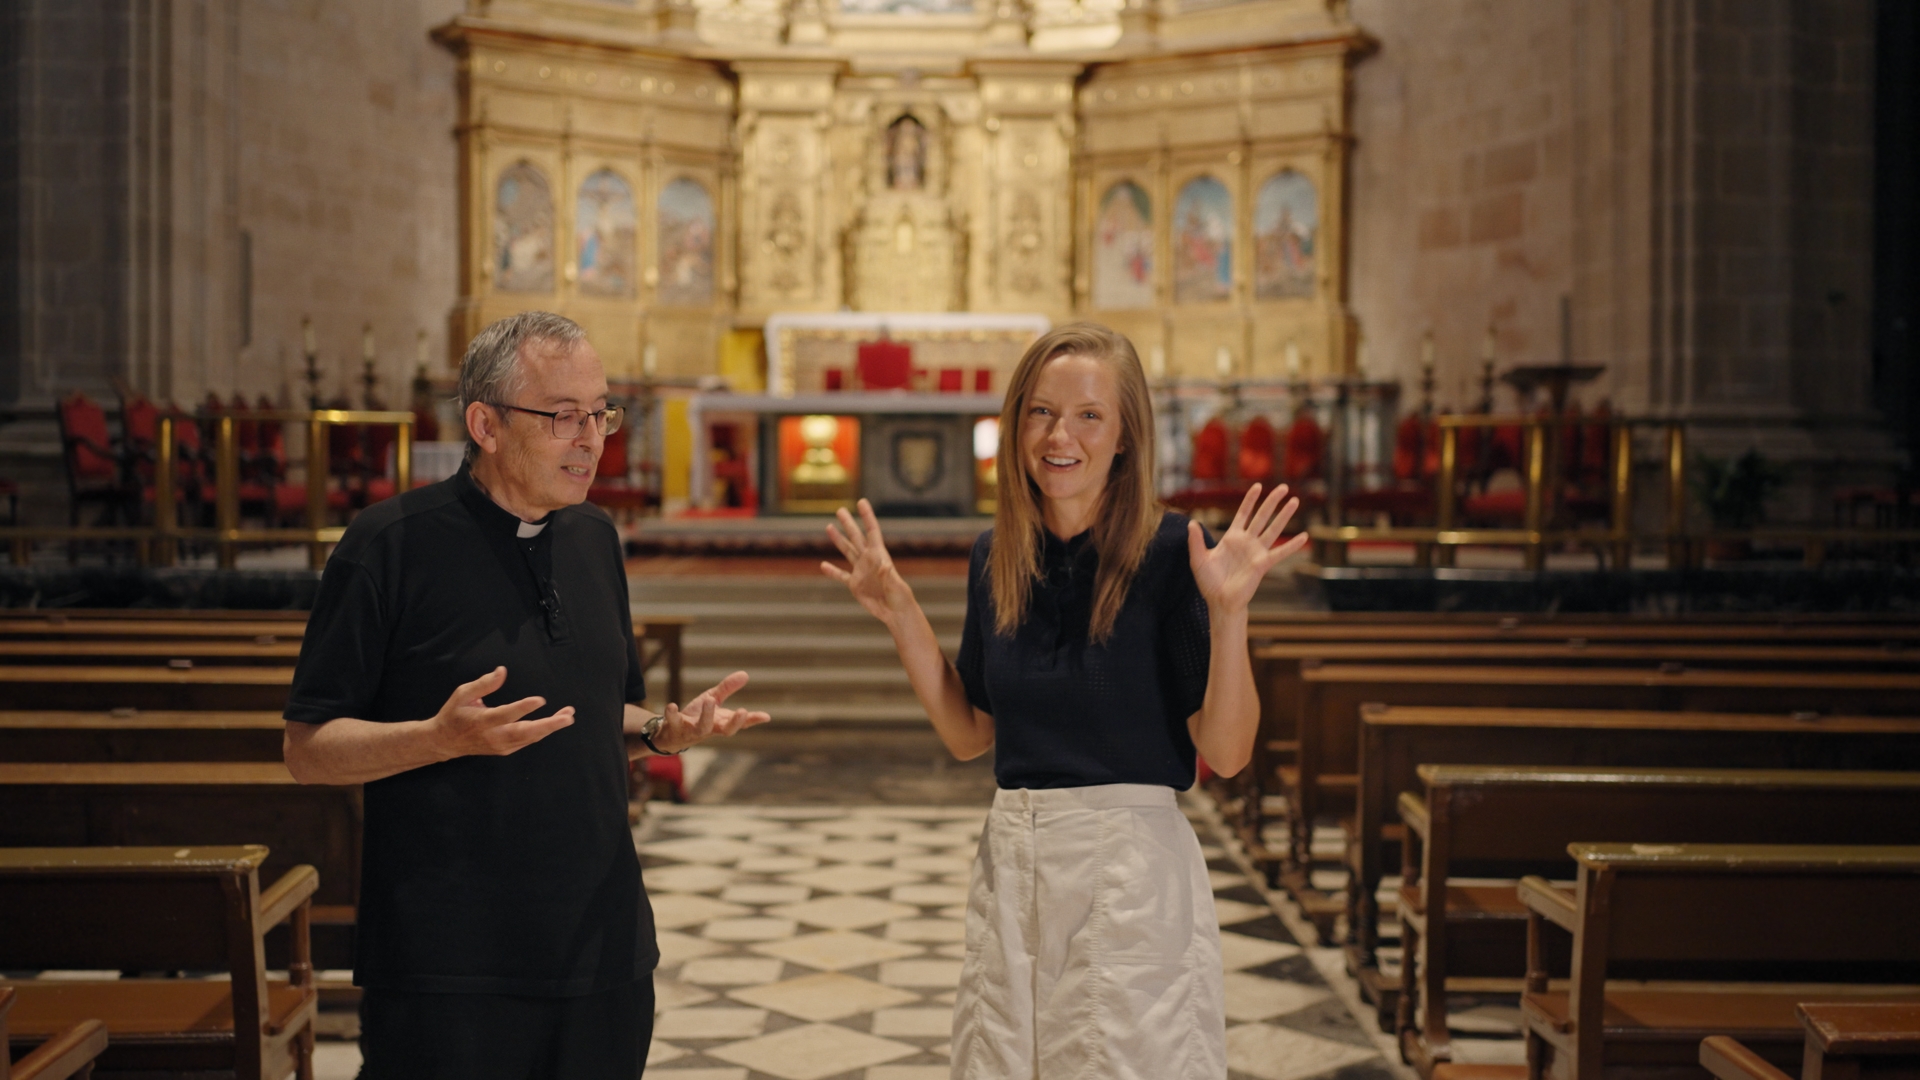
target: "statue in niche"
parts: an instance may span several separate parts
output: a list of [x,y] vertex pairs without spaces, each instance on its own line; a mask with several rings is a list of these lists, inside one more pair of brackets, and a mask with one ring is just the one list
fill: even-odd
[[925,180],[927,148],[927,133],[925,127],[913,116],[901,116],[890,125],[887,132],[887,165],[888,187],[895,191],[918,191],[923,188]]

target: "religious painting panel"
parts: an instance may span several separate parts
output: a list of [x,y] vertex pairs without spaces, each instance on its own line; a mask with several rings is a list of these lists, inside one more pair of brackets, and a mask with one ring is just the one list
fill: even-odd
[[579,189],[575,213],[577,286],[582,295],[630,299],[635,293],[636,259],[636,210],[632,187],[612,169],[602,169],[588,176]]
[[1315,294],[1319,227],[1319,196],[1312,179],[1289,167],[1273,175],[1259,188],[1254,217],[1255,297],[1261,300],[1310,298]]
[[1145,190],[1131,181],[1122,181],[1110,187],[1101,200],[1094,228],[1092,259],[1092,299],[1095,307],[1113,309],[1145,308],[1155,304],[1153,276],[1154,242],[1151,202]]
[[524,159],[503,170],[497,183],[494,213],[494,288],[500,292],[551,293],[554,287],[554,204],[551,189],[544,172]]
[[1171,222],[1175,302],[1185,304],[1224,301],[1231,298],[1234,219],[1232,198],[1226,186],[1216,177],[1202,175],[1186,183],[1177,197]]
[[706,186],[694,179],[682,176],[672,180],[661,189],[658,206],[658,303],[671,306],[707,306],[713,302],[714,283],[715,229],[716,223],[713,200]]

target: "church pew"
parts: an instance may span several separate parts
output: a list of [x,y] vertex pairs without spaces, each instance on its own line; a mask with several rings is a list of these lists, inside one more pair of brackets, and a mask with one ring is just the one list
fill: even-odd
[[107,1030],[100,1020],[91,1018],[81,1020],[48,1038],[34,1050],[18,1061],[10,1061],[9,1017],[18,993],[10,987],[0,987],[0,1080],[87,1080],[92,1074],[94,1061],[107,1046]]
[[122,713],[94,711],[0,711],[0,760],[5,762],[282,761],[285,723],[278,711],[133,711]]
[[1310,885],[1312,826],[1322,815],[1350,813],[1357,789],[1361,704],[1468,706],[1487,708],[1552,708],[1576,701],[1586,708],[1706,712],[1826,712],[1861,715],[1920,715],[1920,675],[1776,671],[1672,670],[1474,665],[1323,664],[1302,671],[1299,744],[1294,764],[1275,769],[1275,778],[1289,805],[1289,863],[1279,878],[1318,926],[1329,927],[1340,906]]
[[1699,638],[1654,642],[1595,641],[1578,635],[1557,641],[1531,640],[1509,642],[1263,643],[1250,646],[1262,708],[1255,754],[1236,792],[1241,798],[1236,824],[1250,853],[1276,873],[1287,853],[1267,850],[1263,836],[1266,824],[1263,804],[1275,769],[1292,763],[1298,751],[1298,711],[1302,703],[1302,671],[1323,663],[1408,663],[1424,665],[1643,666],[1694,665],[1732,670],[1783,670],[1920,671],[1920,651],[1845,643],[1813,646],[1778,643],[1730,643],[1711,637],[1712,629],[1703,627]]
[[177,670],[166,666],[0,665],[0,698],[15,710],[118,710],[125,709],[193,711],[242,710],[283,710],[295,670],[290,666],[234,665]]
[[279,760],[263,762],[168,762],[32,763],[0,762],[0,847],[181,846],[264,844],[272,851],[263,867],[269,875],[282,874],[298,863],[317,866],[322,874],[314,915],[322,930],[317,943],[326,968],[352,967],[350,932],[358,892],[363,812],[359,786],[298,785]]
[[[1806,1001],[1920,1001],[1920,850],[1918,846],[1861,847],[1587,844],[1570,845],[1578,876],[1572,890],[1533,876],[1521,879],[1519,894],[1528,911],[1527,983],[1520,1002],[1530,1077],[1564,1080],[1698,1075],[1700,1042],[1709,1035],[1732,1033],[1755,1054],[1778,1065],[1791,1065],[1803,1055],[1804,1033],[1795,1008]],[[1551,989],[1550,977],[1559,976],[1546,952],[1549,935],[1571,936],[1572,976],[1566,990]]]
[[1798,644],[1847,643],[1875,646],[1891,642],[1907,647],[1920,647],[1920,621],[1908,617],[1895,619],[1815,620],[1800,616],[1786,620],[1775,617],[1717,620],[1685,618],[1653,620],[1647,617],[1553,616],[1457,619],[1409,617],[1403,614],[1379,620],[1342,613],[1322,619],[1257,620],[1249,624],[1249,640],[1273,643],[1535,641],[1563,641],[1570,637],[1584,637],[1593,642],[1693,640],[1711,627],[1717,640]]
[[250,664],[287,666],[297,661],[301,646],[299,639],[283,640],[172,638],[145,640],[110,639],[20,640],[0,638],[0,665],[170,666],[177,668]]
[[1388,1018],[1395,1012],[1400,983],[1379,972],[1376,893],[1399,832],[1398,795],[1419,787],[1421,765],[1560,766],[1687,769],[1720,768],[1816,770],[1920,770],[1920,718],[1576,709],[1517,709],[1369,705],[1364,711],[1358,800],[1346,847],[1347,889],[1335,908],[1347,917],[1348,964],[1366,997]]
[[1399,816],[1406,826],[1399,900],[1402,956],[1397,1028],[1403,1058],[1428,1077],[1436,1063],[1451,1060],[1446,991],[1449,979],[1476,979],[1475,989],[1517,988],[1525,967],[1525,912],[1511,884],[1452,884],[1452,879],[1516,879],[1530,873],[1556,879],[1572,876],[1566,845],[1581,841],[1628,840],[1642,844],[1694,843],[1920,844],[1920,772],[1448,765],[1421,764],[1417,769],[1421,789],[1398,793]]
[[[259,875],[270,854],[261,846],[185,847],[171,844],[161,847],[0,849],[0,954],[14,972],[56,969],[224,972],[229,978],[127,978],[95,981],[18,979],[8,981],[17,998],[8,1034],[15,1049],[40,1044],[90,1017],[103,1020],[109,1036],[98,1063],[104,1073],[227,1075],[244,1078],[310,1077],[317,996],[307,942],[311,901],[320,880],[313,866],[294,866],[263,889]],[[283,923],[290,926],[288,979],[269,979],[265,943],[267,931]]]
[[[1801,1080],[1911,1080],[1920,1075],[1920,1004],[1884,1003],[1809,1002],[1801,1004],[1797,1010],[1807,1033]],[[1708,1037],[1701,1043],[1700,1064],[1720,1080],[1792,1080],[1791,1076],[1733,1038],[1725,1035]]]
[[[1821,1002],[1800,1003],[1796,1012],[1806,1034],[1800,1076],[1802,1080],[1912,1080],[1920,1075],[1920,1003]],[[1791,1076],[1728,1035],[1705,1038],[1700,1047],[1700,1064],[1721,1080],[1791,1080]]]

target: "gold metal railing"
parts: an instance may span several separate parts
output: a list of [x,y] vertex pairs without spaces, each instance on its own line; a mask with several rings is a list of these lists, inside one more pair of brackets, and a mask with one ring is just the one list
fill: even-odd
[[[1695,531],[1688,528],[1687,428],[1701,421],[1665,419],[1493,416],[1476,413],[1434,416],[1440,436],[1432,527],[1362,527],[1338,523],[1339,505],[1332,507],[1337,521],[1308,529],[1321,565],[1344,565],[1349,544],[1357,542],[1411,543],[1418,566],[1452,566],[1459,546],[1520,546],[1528,569],[1540,569],[1550,548],[1570,545],[1592,548],[1618,569],[1628,569],[1635,549],[1643,543],[1664,544],[1670,567],[1696,566],[1706,545],[1716,541],[1767,540],[1801,544],[1808,565],[1820,563],[1830,545],[1847,543],[1920,544],[1920,529],[1770,528]],[[1462,527],[1458,524],[1462,430],[1518,427],[1523,433],[1520,467],[1526,498],[1520,528]],[[1569,425],[1608,429],[1607,520],[1602,526],[1557,526],[1562,473],[1554,431]],[[1664,528],[1652,534],[1635,533],[1632,520],[1635,501],[1634,432],[1646,428],[1659,429],[1665,490]]]
[[[176,455],[175,426],[182,418],[164,414],[159,417],[154,474],[154,508],[152,524],[143,526],[16,527],[0,528],[0,541],[8,542],[15,565],[26,564],[35,541],[101,542],[108,541],[133,542],[140,563],[167,566],[176,561],[182,541],[213,541],[221,568],[231,568],[241,545],[307,544],[310,566],[317,570],[324,566],[328,545],[339,542],[345,528],[327,525],[330,429],[339,424],[395,426],[395,495],[411,489],[414,414],[404,411],[328,409],[200,413],[188,422],[209,421],[214,425],[214,523],[212,529],[180,525],[176,509]],[[238,427],[242,421],[307,425],[305,527],[241,528]]]

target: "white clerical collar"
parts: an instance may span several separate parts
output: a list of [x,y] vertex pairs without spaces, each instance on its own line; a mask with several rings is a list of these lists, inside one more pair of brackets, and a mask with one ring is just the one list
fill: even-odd
[[518,538],[525,539],[536,537],[547,527],[548,522],[533,523],[521,521],[518,525],[516,534]]

